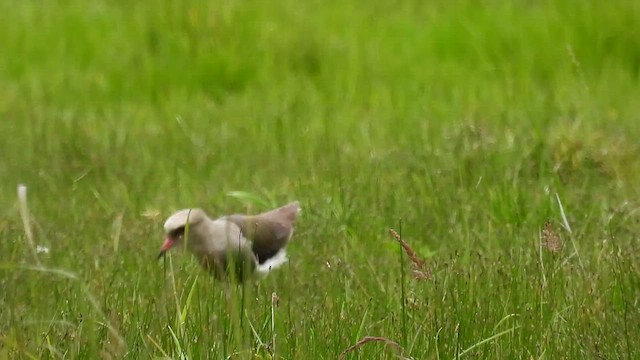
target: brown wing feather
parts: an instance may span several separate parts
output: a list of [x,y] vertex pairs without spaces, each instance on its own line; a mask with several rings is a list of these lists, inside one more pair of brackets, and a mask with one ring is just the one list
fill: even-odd
[[299,203],[296,201],[279,208],[263,213],[257,215],[251,216],[236,214],[228,216],[227,219],[239,226],[244,236],[252,241],[252,250],[258,259],[260,264],[273,256],[287,244],[293,232],[293,227],[299,211]]

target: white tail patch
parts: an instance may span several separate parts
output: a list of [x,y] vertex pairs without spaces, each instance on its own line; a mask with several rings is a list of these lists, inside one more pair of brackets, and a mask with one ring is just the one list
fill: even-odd
[[258,265],[257,271],[260,275],[265,276],[272,270],[277,268],[281,266],[288,261],[288,258],[285,249],[282,249],[272,257],[268,259],[262,264]]

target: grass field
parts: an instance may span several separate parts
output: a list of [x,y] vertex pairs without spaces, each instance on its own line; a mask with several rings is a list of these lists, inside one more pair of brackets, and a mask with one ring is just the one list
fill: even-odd
[[[623,0],[505,1],[362,1],[232,1],[54,1],[0,1],[0,312],[0,359],[28,358],[333,359],[367,336],[387,338],[363,344],[347,354],[345,359],[640,359],[640,82],[640,2]],[[173,251],[165,262],[154,260],[162,241],[162,222],[176,209],[199,205],[215,216],[233,212],[256,212],[297,199],[304,207],[289,251],[290,263],[262,281],[231,289],[229,295],[188,255]],[[414,279],[411,261],[390,232],[393,227],[425,262],[424,276]],[[16,192],[17,184],[26,184],[33,244],[28,241]]]

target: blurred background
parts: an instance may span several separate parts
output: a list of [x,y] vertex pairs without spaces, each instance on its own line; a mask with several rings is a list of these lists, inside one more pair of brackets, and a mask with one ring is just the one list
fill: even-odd
[[[200,270],[185,256],[174,257],[178,290],[164,290],[166,266],[152,261],[161,243],[163,220],[174,210],[198,205],[214,215],[236,212],[255,212],[296,199],[302,201],[303,215],[291,250],[292,266],[267,282],[262,292],[275,291],[296,305],[288,322],[279,325],[283,358],[331,358],[367,331],[410,340],[395,311],[407,300],[398,273],[397,246],[387,229],[402,227],[403,237],[425,258],[433,261],[438,287],[416,291],[424,299],[440,298],[442,313],[428,337],[418,336],[412,354],[418,358],[453,355],[487,336],[503,315],[527,313],[529,302],[549,293],[517,280],[530,275],[547,281],[549,276],[539,272],[536,249],[542,224],[551,218],[566,241],[564,263],[582,269],[559,280],[548,317],[568,308],[567,320],[583,339],[602,336],[599,351],[614,357],[629,355],[639,340],[634,327],[622,334],[638,296],[637,265],[639,139],[640,1],[359,1],[196,1],[4,1],[0,1],[0,166],[0,288],[0,353],[9,356],[141,356],[182,355],[165,328]],[[523,334],[500,350],[482,348],[475,357],[519,356],[566,358],[595,354],[593,347],[555,330],[542,341],[545,325],[536,317],[524,321]],[[43,266],[68,270],[99,300],[101,315],[73,284],[22,269],[33,262],[17,208],[16,185],[27,184],[36,243],[50,250],[41,255]],[[104,348],[109,332],[89,336],[79,329],[78,312],[108,318],[121,335],[128,351]],[[584,309],[609,293],[606,284],[626,288],[599,317]],[[232,351],[214,344],[239,344],[224,336],[224,340],[183,352],[193,357],[229,355]],[[476,284],[444,282],[443,275],[458,271]],[[562,230],[558,198],[562,199],[573,233]],[[486,325],[471,325],[462,341],[455,329],[474,318]],[[357,315],[312,321],[319,314],[346,311]],[[603,265],[604,257],[628,275],[595,274],[616,267]],[[479,284],[498,272],[511,273],[509,280]],[[441,295],[466,293],[455,307]],[[199,318],[179,336],[188,336],[206,321]],[[432,335],[441,327],[444,341],[435,350]],[[530,298],[509,297],[502,285],[514,293],[536,293]],[[337,264],[350,264],[339,276],[331,275]],[[506,310],[504,314],[487,310],[487,303]],[[59,330],[50,319],[70,322]],[[336,334],[320,340],[310,334]],[[256,304],[256,318],[267,315]],[[202,274],[196,288],[206,289]],[[602,247],[607,238],[616,248]]]

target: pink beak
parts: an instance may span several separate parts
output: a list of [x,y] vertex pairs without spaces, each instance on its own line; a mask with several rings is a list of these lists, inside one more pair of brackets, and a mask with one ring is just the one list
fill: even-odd
[[159,259],[173,246],[175,242],[171,237],[166,237],[160,251],[158,258]]

